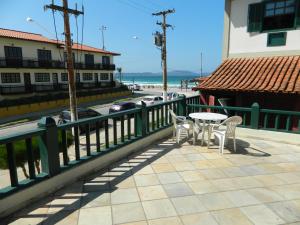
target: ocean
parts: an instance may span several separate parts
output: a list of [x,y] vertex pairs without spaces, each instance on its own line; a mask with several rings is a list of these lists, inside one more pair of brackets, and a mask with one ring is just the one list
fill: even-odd
[[[122,77],[122,82],[125,84],[132,84],[147,85],[162,86],[162,76],[160,75],[154,75],[136,74],[124,74]],[[199,76],[189,75],[181,75],[183,76],[177,75],[168,75],[168,86],[171,87],[180,87],[181,83],[181,80],[192,80],[195,78],[199,78]],[[195,86],[195,84],[193,83],[189,83],[189,87]],[[119,74],[116,74],[116,79],[119,80]]]

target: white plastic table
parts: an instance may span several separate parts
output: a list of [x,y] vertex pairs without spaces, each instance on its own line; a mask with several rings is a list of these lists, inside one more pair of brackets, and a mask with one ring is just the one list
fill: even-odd
[[[192,113],[188,116],[197,121],[195,122],[199,124],[199,120],[201,120],[203,124],[202,129],[203,130],[202,135],[202,139],[201,143],[203,146],[204,142],[204,137],[206,125],[207,123],[209,126],[212,121],[215,122],[224,120],[228,118],[228,116],[223,114],[216,113],[204,112],[201,112],[197,113]],[[208,147],[209,145],[209,141],[211,140],[208,140]]]

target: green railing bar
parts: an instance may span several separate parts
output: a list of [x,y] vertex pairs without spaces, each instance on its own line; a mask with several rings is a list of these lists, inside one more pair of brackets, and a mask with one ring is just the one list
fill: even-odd
[[246,113],[243,113],[243,122],[242,123],[244,127],[246,124]]
[[163,106],[165,107],[165,124],[167,127],[168,123],[168,105]]
[[35,173],[34,160],[34,156],[32,146],[32,138],[26,138],[25,143],[26,141],[26,148],[28,160],[28,164],[29,174],[30,179],[35,179],[36,177]]
[[124,116],[121,116],[121,142],[123,143],[125,141],[124,134]]
[[289,116],[287,117],[286,126],[286,131],[289,131],[291,126],[291,116]]
[[105,146],[107,150],[109,147],[109,136],[108,123],[108,119],[106,119],[105,122]]
[[147,118],[146,117],[147,121],[147,133],[151,132],[150,131],[150,111],[148,110],[146,110]]
[[96,123],[96,151],[99,152],[101,151],[101,147],[100,136],[100,125],[98,121]]
[[260,111],[263,113],[275,114],[284,115],[299,116],[300,116],[300,112],[292,111],[277,110],[267,109],[261,109]]
[[138,128],[137,125],[138,127],[137,120],[137,113],[135,113],[134,118],[134,136],[137,137],[138,137]]
[[159,128],[160,126],[160,121],[159,123],[160,120],[159,109],[157,106],[156,111],[156,124],[157,126],[155,127]]
[[16,163],[14,155],[14,152],[13,143],[7,143],[6,146],[7,153],[7,157],[9,169],[11,184],[12,187],[17,187],[18,185],[18,178],[17,174]]
[[68,161],[67,146],[67,135],[66,130],[62,130],[61,134],[62,138],[62,145],[63,159],[63,163],[65,166],[68,165]]
[[87,156],[90,156],[91,155],[90,140],[90,125],[88,124],[87,123],[85,127],[86,141],[86,150]]
[[152,116],[151,114],[152,118],[152,122],[151,120],[152,124],[152,131],[156,130],[155,129],[155,113],[154,108],[151,108],[151,112]]
[[127,132],[128,140],[132,139],[131,138],[131,115],[133,114],[129,114],[127,118]]
[[275,120],[275,129],[278,129],[279,125],[280,115],[276,115]]
[[165,126],[164,125],[164,106],[161,106],[160,111],[161,109],[161,127]]
[[115,117],[113,120],[113,144],[116,145],[117,145],[117,123]]
[[265,113],[264,120],[264,126],[262,127],[267,128],[268,124],[268,122],[269,114],[267,113]]
[[80,159],[80,150],[79,146],[80,148],[79,144],[80,146],[79,135],[79,128],[80,127],[76,126],[74,128],[74,134],[75,150],[75,157],[78,162]]
[[203,105],[189,104],[188,107],[201,108],[217,109],[223,110],[224,108],[225,110],[238,111],[251,112],[251,108],[241,107],[237,107],[223,106],[225,107],[219,106],[215,106]]

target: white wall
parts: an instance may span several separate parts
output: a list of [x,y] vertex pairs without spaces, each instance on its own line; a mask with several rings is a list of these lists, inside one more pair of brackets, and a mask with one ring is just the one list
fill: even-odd
[[281,51],[291,51],[300,50],[300,30],[293,30],[287,31],[287,41],[286,46],[271,47],[267,47],[267,33],[248,33],[247,31],[248,9],[248,5],[252,3],[261,2],[261,0],[232,0],[231,7],[231,16],[230,31],[229,54],[253,53],[264,52],[271,53]]

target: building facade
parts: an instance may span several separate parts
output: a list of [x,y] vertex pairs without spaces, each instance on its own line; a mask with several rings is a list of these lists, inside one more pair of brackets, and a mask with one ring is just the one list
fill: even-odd
[[218,99],[227,99],[228,104],[235,106],[244,106],[249,107],[255,102],[259,103],[261,107],[288,110],[300,111],[300,0],[226,0],[225,5],[224,28],[223,63],[204,81],[194,89],[202,91],[202,102],[208,104],[218,104]]
[[[38,34],[5,29],[0,29],[0,98],[4,99],[7,97],[18,97],[22,96],[68,90],[68,76],[66,68],[66,54],[64,50],[64,45],[62,42],[50,39]],[[88,46],[74,43],[72,47],[73,49],[73,58],[75,70],[77,90],[98,89],[115,87],[114,74],[115,67],[114,62],[114,56],[118,56],[119,54]]]

